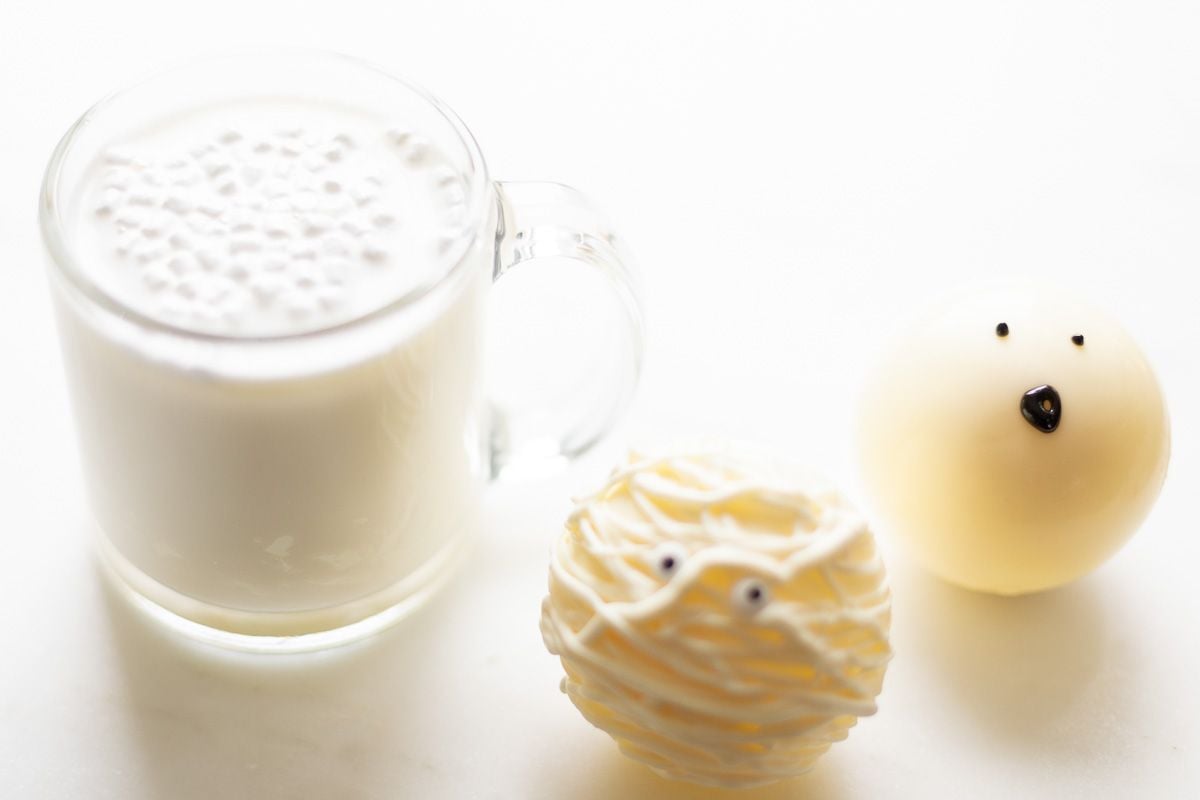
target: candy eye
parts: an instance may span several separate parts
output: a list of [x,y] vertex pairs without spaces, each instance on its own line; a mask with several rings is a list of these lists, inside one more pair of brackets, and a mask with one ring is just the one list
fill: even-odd
[[686,552],[679,544],[667,543],[656,549],[653,556],[653,565],[657,573],[664,578],[670,578],[679,571],[686,557]]
[[767,604],[770,599],[769,589],[761,580],[754,578],[747,578],[740,581],[734,586],[732,598],[734,606],[743,613],[748,614],[755,613]]

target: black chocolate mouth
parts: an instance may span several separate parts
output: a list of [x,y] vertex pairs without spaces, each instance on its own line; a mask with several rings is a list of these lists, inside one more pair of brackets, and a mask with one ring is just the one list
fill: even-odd
[[1043,384],[1027,391],[1022,397],[1020,406],[1022,414],[1028,423],[1044,433],[1050,433],[1056,430],[1061,420],[1062,414],[1062,403],[1059,394],[1052,386]]

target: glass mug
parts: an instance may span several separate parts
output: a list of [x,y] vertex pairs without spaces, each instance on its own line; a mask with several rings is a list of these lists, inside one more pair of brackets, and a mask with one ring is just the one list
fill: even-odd
[[[402,617],[446,578],[479,524],[483,486],[507,464],[576,456],[598,440],[626,408],[637,379],[642,349],[640,311],[626,259],[611,231],[578,192],[557,184],[492,182],[474,139],[456,115],[429,95],[364,63],[332,54],[287,51],[208,58],[161,74],[99,102],[66,133],[50,160],[42,190],[40,218],[84,474],[104,562],[138,605],[192,637],[243,649],[286,652],[336,645],[371,633]],[[591,266],[613,292],[620,323],[606,334],[607,353],[588,382],[551,420],[534,408],[497,410],[484,393],[485,315],[491,283],[515,265],[548,256]],[[282,223],[303,226],[314,196],[308,185],[337,167],[356,137],[375,141],[377,132],[401,148],[385,168],[408,171],[393,193],[411,220],[411,247],[370,274],[371,238],[354,239],[355,224],[397,225],[386,185],[365,201],[334,179],[324,180],[325,221],[287,235],[288,247],[323,246],[325,251],[286,250],[243,214],[281,203]],[[307,269],[324,269],[331,241],[344,249],[346,237],[366,255],[349,265],[374,282],[342,290],[351,312],[290,322],[271,297],[225,318],[225,299],[188,302],[196,291],[253,298],[271,268],[286,277],[303,256]],[[276,110],[290,122],[349,120],[355,136],[274,132],[255,147],[283,178],[270,199],[244,164],[242,184],[227,162],[253,131],[236,129],[209,142],[202,130],[219,115],[270,117]],[[248,230],[243,246],[286,254],[282,262],[238,272],[237,237]],[[289,313],[311,311],[325,283],[287,283]],[[166,167],[155,166],[173,131],[179,145],[194,134],[201,147]],[[113,148],[133,137],[149,160]],[[217,203],[205,208],[192,184],[213,189]],[[188,235],[219,248],[205,260]],[[341,219],[341,240],[318,230]],[[142,268],[138,293],[121,282]],[[156,273],[156,259],[186,274]],[[220,204],[224,192],[255,201]],[[448,194],[401,193],[410,185]],[[109,233],[126,243],[109,252]],[[236,182],[212,183],[227,172]]]

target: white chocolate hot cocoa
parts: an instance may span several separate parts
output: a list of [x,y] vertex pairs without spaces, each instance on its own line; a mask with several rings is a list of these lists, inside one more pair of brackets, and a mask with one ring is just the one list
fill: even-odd
[[946,299],[909,332],[898,335],[866,388],[861,410],[860,446],[864,480],[882,529],[902,540],[918,561],[940,577],[967,588],[1003,594],[1027,593],[1062,585],[1096,568],[1131,536],[1154,503],[1164,479],[1169,455],[1169,425],[1163,396],[1152,369],[1137,345],[1113,318],[1057,289],[1009,284],[967,290]]
[[788,465],[727,451],[630,458],[599,492],[578,502],[553,553],[541,627],[546,646],[565,666],[563,689],[588,720],[611,735],[624,753],[664,776],[705,784],[738,787],[767,783],[806,772],[832,742],[843,739],[860,716],[873,714],[889,657],[890,596],[883,566],[865,521],[832,488]]
[[485,477],[482,366],[485,297],[495,256],[489,237],[463,234],[468,221],[481,226],[487,215],[468,209],[466,167],[433,143],[441,129],[368,104],[315,99],[290,91],[276,95],[232,96],[154,113],[153,105],[97,140],[94,154],[72,166],[60,222],[80,278],[118,312],[99,314],[71,283],[56,282],[59,325],[91,501],[108,561],[136,592],[177,615],[225,633],[264,637],[299,636],[339,629],[418,597],[457,558],[477,523],[477,507]]
[[361,110],[275,98],[258,98],[195,109],[169,116],[128,135],[101,154],[86,176],[88,185],[75,209],[75,239],[89,258],[91,276],[113,296],[153,318],[195,331],[237,336],[265,336],[300,333],[359,318],[436,279],[444,251],[457,240],[466,212],[465,180],[424,137]]

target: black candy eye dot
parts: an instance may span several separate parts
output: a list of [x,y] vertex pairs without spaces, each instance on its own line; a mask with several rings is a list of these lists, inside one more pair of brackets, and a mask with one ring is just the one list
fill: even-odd
[[995,331],[997,336],[1002,338],[1007,336],[1009,333],[1009,325],[1005,322],[1000,322],[996,327]]
[[1080,334],[1076,334],[1071,337],[1071,341],[1077,346],[1083,346],[1085,341],[1084,335]]
[[684,561],[686,554],[683,548],[674,543],[667,543],[656,549],[652,557],[652,563],[656,572],[663,578],[670,578],[679,571]]
[[770,599],[769,589],[761,580],[754,578],[747,578],[738,582],[733,588],[732,598],[735,608],[744,614],[752,614],[756,612],[768,603]]

